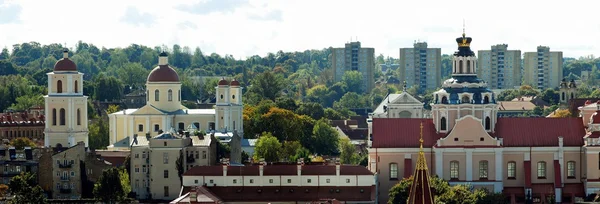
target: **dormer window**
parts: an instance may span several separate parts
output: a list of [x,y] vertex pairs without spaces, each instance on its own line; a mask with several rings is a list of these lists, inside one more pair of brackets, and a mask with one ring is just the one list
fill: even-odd
[[464,103],[470,103],[470,101],[469,96],[465,95],[462,97],[462,98],[461,102]]
[[446,96],[443,96],[441,102],[443,104],[448,104],[448,100]]
[[488,104],[489,102],[490,101],[488,96],[486,96],[488,95],[484,96],[483,104],[484,102],[484,104]]

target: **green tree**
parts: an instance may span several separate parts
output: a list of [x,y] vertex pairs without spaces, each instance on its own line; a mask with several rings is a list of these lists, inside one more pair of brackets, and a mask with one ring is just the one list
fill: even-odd
[[146,82],[147,77],[149,73],[140,63],[126,63],[118,69],[117,69],[116,73],[126,86],[143,86]]
[[249,91],[257,94],[265,99],[269,99],[273,101],[280,95],[285,86],[284,78],[279,74],[275,74],[269,71],[263,73],[256,76],[251,82],[251,88],[250,86]]
[[283,144],[281,153],[282,153],[281,157],[284,159],[294,162],[293,157],[296,156],[297,151],[302,148],[303,148],[300,142],[298,141],[284,141]]
[[363,97],[360,95],[354,92],[348,92],[338,101],[334,103],[334,107],[335,109],[352,108],[362,108],[366,107],[366,105]]
[[92,121],[89,125],[89,147],[92,149],[104,149],[109,145],[109,131],[108,122],[102,117]]
[[15,67],[10,61],[6,60],[0,60],[0,75],[8,75],[17,74],[17,71]]
[[281,144],[277,138],[275,137],[270,133],[264,132],[259,138],[255,147],[254,160],[258,160],[262,158],[267,162],[275,162],[279,161],[280,158]]
[[340,139],[339,143],[340,153],[340,162],[343,164],[358,164],[360,158],[357,152],[356,147],[352,144],[348,138],[345,137]]
[[298,107],[298,105],[294,99],[287,97],[278,97],[275,102],[277,107],[295,112]]
[[15,147],[15,149],[21,150],[25,148],[26,147],[36,147],[36,145],[33,141],[28,138],[24,137],[18,137],[20,138],[13,139],[10,143],[11,146]]
[[306,148],[302,147],[298,149],[297,148],[295,155],[290,158],[290,161],[295,162],[299,160],[299,159],[303,159],[305,163],[306,162],[311,162],[311,154],[309,150]]
[[40,94],[29,94],[31,95],[26,95],[20,96],[16,98],[16,103],[12,104],[10,108],[11,108],[17,111],[25,111],[31,108],[36,106],[40,106],[44,105],[44,99],[42,95]]
[[346,71],[342,77],[342,81],[345,83],[348,88],[349,93],[350,92],[363,93],[363,91],[367,91],[368,90],[363,90],[361,89],[361,85],[363,81],[363,77],[361,73],[357,71]]
[[[411,177],[403,179],[394,186],[389,190],[389,198],[388,203],[406,203],[409,195],[411,184],[412,186],[413,178],[411,175]],[[437,201],[440,196],[445,194],[450,191],[450,186],[448,182],[436,176],[432,176],[434,177],[429,177],[431,189],[433,194],[437,196],[434,199]]]
[[325,118],[329,120],[340,120],[345,119],[343,115],[339,112],[331,108],[326,108],[324,111],[324,118]]
[[96,199],[105,203],[116,203],[124,200],[129,192],[126,191],[131,188],[128,185],[129,181],[127,181],[123,178],[121,176],[125,177],[126,173],[125,171],[112,167],[114,168],[107,169],[102,172],[102,174],[94,186],[93,194]]
[[318,120],[324,117],[325,113],[323,107],[321,104],[312,102],[305,102],[307,103],[302,103],[296,111],[297,114],[310,116],[312,118],[316,120]]
[[47,203],[44,193],[43,189],[37,184],[37,179],[35,175],[29,172],[25,172],[13,177],[9,182],[9,190],[15,197],[8,203]]
[[322,119],[316,122],[314,126],[313,131],[314,138],[312,144],[313,144],[312,151],[321,155],[334,155],[338,153],[339,139],[337,131],[332,128],[327,122],[326,120]]
[[122,98],[123,94],[123,84],[116,78],[112,76],[108,76],[100,75],[95,81],[95,91],[94,91],[96,99],[101,101],[108,100],[118,100]]
[[558,92],[553,89],[549,89],[551,88],[545,90],[538,95],[538,97],[552,105],[558,104],[559,102],[560,97]]

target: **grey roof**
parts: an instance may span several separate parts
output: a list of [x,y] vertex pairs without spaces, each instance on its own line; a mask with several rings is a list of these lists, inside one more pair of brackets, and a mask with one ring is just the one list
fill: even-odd
[[113,147],[129,147],[129,145],[130,137],[128,136],[118,141],[113,144]]
[[177,136],[173,133],[169,132],[165,132],[165,133],[160,134],[154,137],[153,139],[181,139],[181,137]]

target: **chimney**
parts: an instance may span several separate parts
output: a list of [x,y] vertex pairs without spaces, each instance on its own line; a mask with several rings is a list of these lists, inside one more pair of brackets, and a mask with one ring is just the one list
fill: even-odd
[[228,165],[224,163],[222,164],[223,170],[223,176],[226,177],[227,175],[227,169]]
[[63,58],[69,58],[69,51],[66,47],[63,51]]
[[260,162],[259,165],[259,176],[261,176],[262,178],[263,175],[265,163],[264,162]]
[[340,170],[341,166],[339,158],[336,158],[336,163],[335,161],[336,167],[336,176],[340,176]]
[[159,56],[159,61],[158,65],[161,66],[168,65],[168,56],[166,52],[162,52]]
[[194,189],[189,192],[190,194],[189,193],[190,197],[190,201],[192,202],[196,202],[197,200],[197,189]]
[[560,136],[558,138],[559,143],[559,147],[561,147],[562,148],[564,144],[563,142],[563,138],[564,137]]

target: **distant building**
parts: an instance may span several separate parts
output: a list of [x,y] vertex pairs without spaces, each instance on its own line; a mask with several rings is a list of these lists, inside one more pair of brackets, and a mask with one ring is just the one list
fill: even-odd
[[512,88],[516,86],[520,86],[522,81],[521,72],[521,50],[507,50],[508,44],[500,44],[491,46],[491,50],[482,50],[478,51],[478,66],[479,70],[477,73],[479,78],[485,81],[490,89],[501,89]]
[[395,63],[390,62],[392,61],[388,61],[384,64],[379,64],[381,70],[383,74],[390,72],[392,72],[398,69],[400,65]]
[[375,64],[374,57],[374,48],[362,48],[360,42],[349,42],[351,43],[346,43],[344,48],[332,48],[331,53],[331,66],[333,69],[334,81],[336,82],[341,81],[343,76],[346,71],[357,71],[361,73],[363,77],[363,82],[360,88],[365,92],[369,92],[375,87],[374,82],[374,68]]
[[122,99],[122,104],[126,106],[124,107],[135,109],[143,107],[145,104],[146,106],[146,91],[144,90],[135,90],[130,93],[125,95],[123,101]]
[[406,91],[406,83],[405,88],[401,94],[390,94],[385,98],[383,100],[372,113],[372,118],[424,118],[424,104]]
[[21,137],[29,138],[31,140],[39,144],[38,145],[43,146],[44,136],[45,120],[44,115],[38,115],[36,116],[27,112],[17,113],[11,113],[9,112],[0,114],[0,140],[6,139],[10,141],[11,140]]
[[525,112],[532,111],[536,106],[536,105],[529,101],[498,101],[499,108],[498,113],[498,117],[518,116],[522,116]]
[[340,203],[375,203],[376,185],[373,173],[363,166],[343,165],[305,165],[301,163],[297,165],[268,165],[264,164],[249,166],[232,166],[228,165],[218,166],[201,166],[192,168],[183,174],[183,185],[180,196],[170,203],[326,203],[334,199]]
[[420,92],[431,89],[435,89],[440,86],[441,76],[441,48],[428,48],[426,42],[415,42],[412,48],[400,48],[400,53],[399,80],[406,81],[408,87],[417,86]]
[[3,168],[0,168],[0,175],[2,175],[2,179],[0,182],[3,184],[8,185],[11,178],[25,172],[37,173],[39,165],[39,161],[38,159],[40,154],[39,149],[33,149],[30,147],[26,147],[22,150],[18,150],[11,146],[2,145],[0,148],[0,163]]
[[532,86],[539,89],[554,88],[559,86],[561,81],[563,78],[563,53],[560,51],[550,51],[550,48],[546,46],[538,46],[536,52],[524,52],[523,79],[524,83]]

